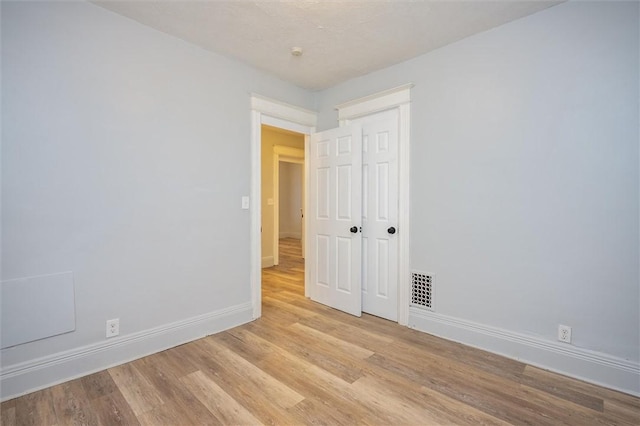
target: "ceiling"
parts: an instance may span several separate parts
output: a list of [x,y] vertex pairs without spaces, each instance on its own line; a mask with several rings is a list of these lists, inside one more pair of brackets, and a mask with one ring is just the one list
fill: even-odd
[[[357,1],[329,1],[309,0],[287,1],[268,0],[258,1],[234,0],[230,1],[148,0],[102,0],[93,3],[146,25],[206,49],[243,62],[306,89],[321,90],[358,76],[404,61],[464,38],[550,7],[561,2],[536,0],[487,1],[481,0],[459,1],[383,1],[379,0]],[[303,48],[303,55],[296,57],[290,53],[293,46]]]

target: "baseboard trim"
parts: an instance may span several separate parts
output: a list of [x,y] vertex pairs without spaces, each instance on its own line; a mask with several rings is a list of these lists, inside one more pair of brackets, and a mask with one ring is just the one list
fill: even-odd
[[139,332],[110,339],[106,341],[89,345],[4,367],[0,371],[0,400],[3,401],[112,367],[198,339],[252,321],[252,303],[245,303]]
[[274,266],[274,256],[265,256],[267,257],[262,257],[262,268],[266,268]]
[[636,396],[640,396],[640,364],[610,355],[509,331],[416,308],[410,308],[409,317],[409,327],[414,329],[524,362],[528,364]]

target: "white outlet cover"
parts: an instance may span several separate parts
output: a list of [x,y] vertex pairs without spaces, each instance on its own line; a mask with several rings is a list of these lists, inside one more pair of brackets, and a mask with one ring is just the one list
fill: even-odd
[[106,321],[106,336],[107,338],[114,337],[119,335],[119,319],[112,319]]
[[558,328],[558,340],[565,343],[571,343],[571,333],[572,331],[570,326],[563,325],[559,325]]

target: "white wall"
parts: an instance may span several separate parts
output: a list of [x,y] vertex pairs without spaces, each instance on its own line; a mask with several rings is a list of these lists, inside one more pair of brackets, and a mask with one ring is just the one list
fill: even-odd
[[279,186],[279,233],[280,238],[301,238],[302,230],[302,219],[301,215],[302,201],[302,184],[303,164],[280,161]]
[[[68,271],[73,271],[75,284],[76,332],[21,345],[2,351],[2,398],[54,382],[64,377],[95,369],[250,319],[249,248],[249,214],[240,209],[241,196],[250,193],[250,92],[254,92],[312,109],[314,95],[241,64],[210,53],[86,2],[2,2],[2,280]],[[105,319],[119,318],[123,347],[115,348],[117,339],[105,340]],[[60,356],[75,355],[74,366],[55,363]]]
[[[565,348],[619,365],[630,391],[640,392],[637,367],[640,357],[639,210],[638,3],[602,2],[567,3],[466,39],[404,63],[344,83],[319,94],[319,129],[337,126],[334,105],[406,83],[412,82],[411,173],[411,268],[436,274],[436,316],[412,316],[413,326],[525,359],[527,354],[506,351],[482,336],[471,337],[453,329],[456,322],[470,329],[474,327],[539,344],[559,353]],[[563,346],[555,341],[558,323],[573,326],[573,346]],[[549,365],[578,376],[570,366]],[[605,377],[587,377],[593,381],[607,382]]]

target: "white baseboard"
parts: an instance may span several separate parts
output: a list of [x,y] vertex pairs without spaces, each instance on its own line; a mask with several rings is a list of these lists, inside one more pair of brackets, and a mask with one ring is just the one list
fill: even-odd
[[267,257],[262,257],[262,268],[266,268],[274,266],[274,256],[265,256]]
[[488,326],[415,308],[410,308],[409,317],[409,327],[440,337],[491,352],[535,366],[636,396],[640,396],[640,364],[613,356],[535,337]]
[[194,317],[135,333],[112,338],[108,340],[12,365],[3,367],[0,373],[0,400],[3,401],[96,372],[189,342],[252,321],[252,307],[250,302]]
[[280,239],[284,238],[288,238],[301,239],[301,233],[299,232],[281,232],[279,233],[279,237]]

